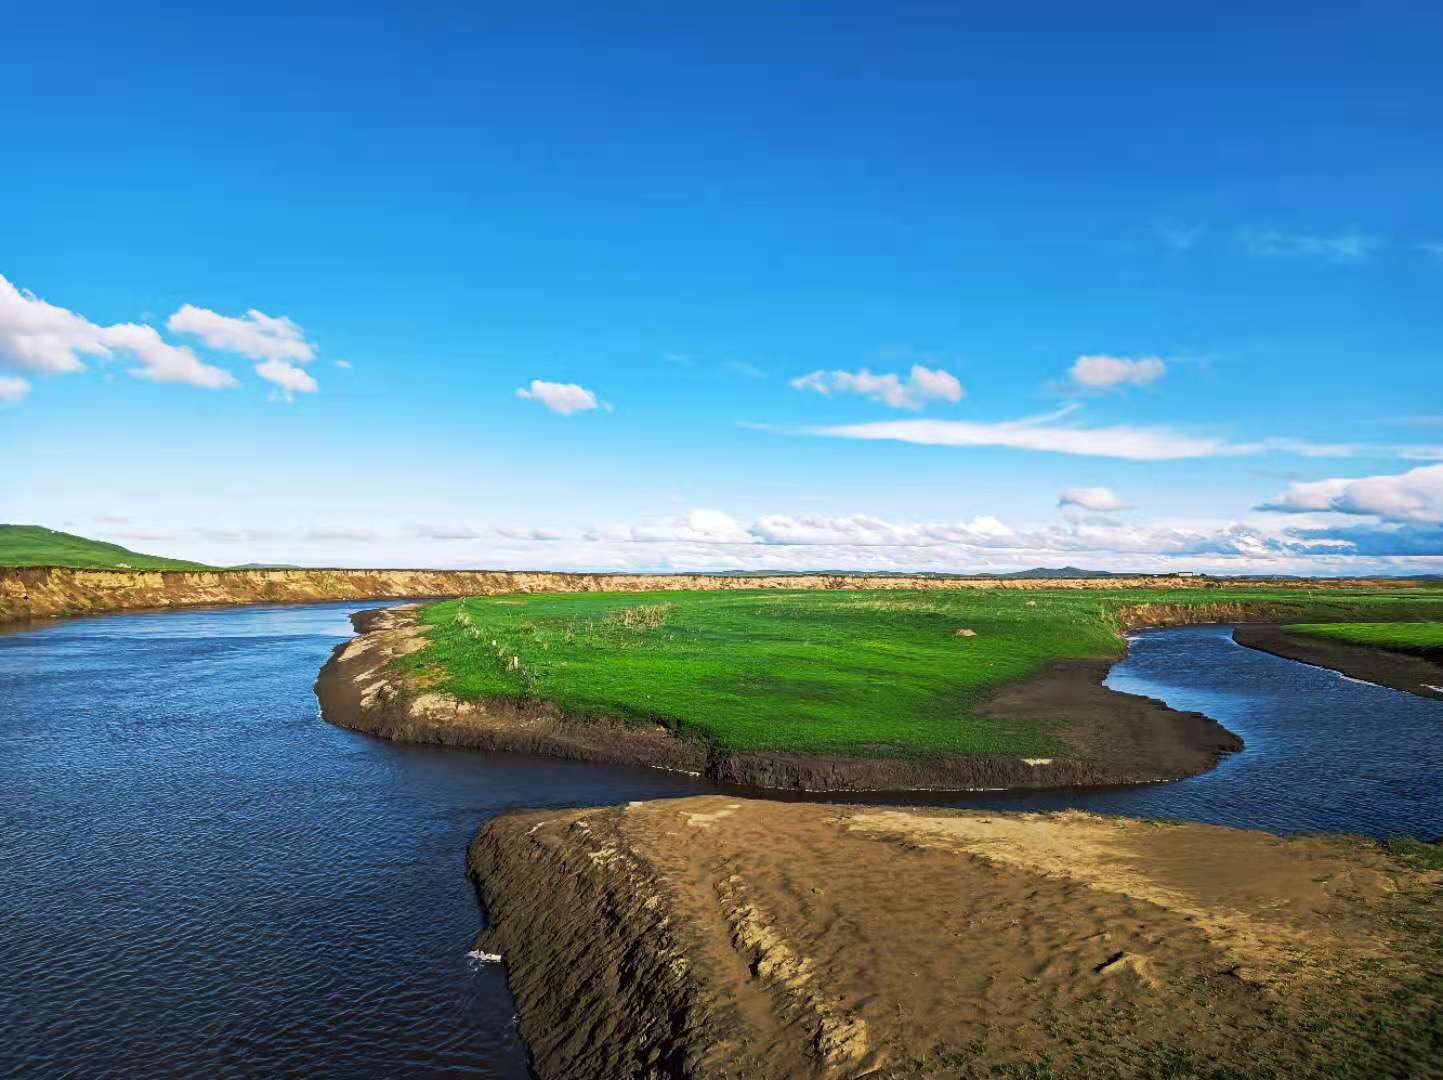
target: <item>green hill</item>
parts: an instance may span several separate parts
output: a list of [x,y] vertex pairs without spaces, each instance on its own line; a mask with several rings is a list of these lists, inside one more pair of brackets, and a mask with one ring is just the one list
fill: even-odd
[[175,569],[213,569],[205,564],[138,553],[115,544],[98,541],[38,526],[26,525],[0,525],[0,566],[58,566],[92,568]]

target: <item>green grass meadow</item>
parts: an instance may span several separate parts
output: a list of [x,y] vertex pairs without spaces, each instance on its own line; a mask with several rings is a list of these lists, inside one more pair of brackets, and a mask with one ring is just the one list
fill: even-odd
[[1443,618],[1443,587],[1421,586],[1383,589],[1220,588],[1163,590],[1057,589],[860,590],[856,591],[762,590],[706,592],[535,594],[466,598],[427,605],[420,620],[432,628],[429,645],[402,662],[428,683],[463,699],[543,699],[573,716],[659,722],[724,749],[899,755],[965,753],[1054,756],[1063,748],[1045,723],[1024,717],[1002,721],[973,715],[974,706],[997,686],[1027,678],[1058,658],[1122,656],[1121,612],[1130,605],[1245,603],[1274,621]]
[[204,564],[137,553],[115,544],[98,541],[37,526],[0,524],[0,566],[52,566],[86,568],[177,569],[212,569]]
[[1443,659],[1443,621],[1431,622],[1362,622],[1293,624],[1282,627],[1286,632],[1346,643],[1417,655],[1430,659]]

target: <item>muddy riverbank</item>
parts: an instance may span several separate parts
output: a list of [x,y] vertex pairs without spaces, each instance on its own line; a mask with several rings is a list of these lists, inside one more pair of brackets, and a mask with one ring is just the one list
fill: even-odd
[[516,813],[488,823],[472,845],[469,864],[492,922],[476,947],[503,960],[535,1071],[540,1075],[744,1077],[970,1075],[1128,1076],[1255,1075],[1433,1075],[1438,1068],[1426,1018],[1438,1016],[1439,873],[1419,872],[1357,837],[1290,837],[1208,826],[1154,823],[1080,813],[1030,814],[798,804],[709,796],[600,809]]
[[1239,644],[1286,658],[1333,670],[1350,677],[1443,701],[1443,665],[1423,658],[1389,650],[1287,632],[1285,627],[1261,625],[1241,625],[1235,629],[1233,637]]
[[396,670],[392,661],[425,646],[425,630],[415,624],[414,608],[403,607],[363,613],[355,619],[358,637],[336,648],[315,684],[324,718],[340,726],[399,741],[540,754],[618,764],[645,765],[699,774],[720,783],[777,790],[819,791],[954,790],[1087,786],[1144,782],[1192,775],[1212,768],[1223,754],[1242,749],[1242,740],[1202,713],[1175,711],[1156,699],[1115,692],[1101,685],[1114,661],[1107,659],[1062,661],[1024,683],[1002,688],[978,708],[982,716],[1031,718],[1053,727],[1069,749],[1068,757],[1033,759],[996,755],[963,755],[902,758],[718,751],[700,740],[680,737],[665,727],[600,721],[573,722],[546,702],[462,701],[428,688]]

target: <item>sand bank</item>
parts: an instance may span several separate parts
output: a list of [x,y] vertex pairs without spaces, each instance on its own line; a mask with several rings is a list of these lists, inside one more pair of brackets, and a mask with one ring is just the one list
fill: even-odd
[[957,1076],[1073,1076],[1258,1076],[1435,1074],[1443,913],[1435,901],[1441,875],[1409,869],[1366,841],[1337,837],[1291,837],[1197,825],[1166,825],[1071,812],[1047,815],[828,806],[710,796],[605,809],[525,812],[493,820],[471,846],[470,866],[493,924],[476,945],[504,960],[535,1069],[541,1077],[666,1076],[724,1077]]

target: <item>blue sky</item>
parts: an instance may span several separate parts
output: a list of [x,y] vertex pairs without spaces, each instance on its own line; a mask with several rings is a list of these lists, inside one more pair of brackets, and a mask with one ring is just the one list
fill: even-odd
[[249,5],[231,10],[59,6],[11,11],[0,99],[8,162],[0,177],[0,446],[6,457],[0,515],[209,561],[502,567],[1003,569],[1042,564],[1256,573],[1433,572],[1443,568],[1443,141],[1439,128],[1443,10],[1428,4],[1268,5],[1182,12],[1153,4],[985,9],[937,3],[616,5]]

